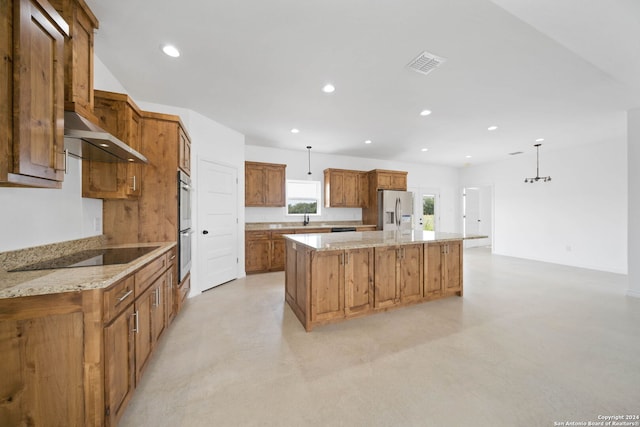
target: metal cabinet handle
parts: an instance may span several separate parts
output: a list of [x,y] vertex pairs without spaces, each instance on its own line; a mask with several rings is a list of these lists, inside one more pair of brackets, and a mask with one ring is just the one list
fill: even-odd
[[133,175],[132,178],[132,190],[134,193],[137,189],[137,184],[136,175]]
[[139,319],[138,310],[136,310],[133,314],[133,315],[135,319],[135,325],[133,330],[132,331],[132,332],[139,333]]
[[122,302],[132,294],[133,294],[133,289],[129,290],[120,297],[117,302],[116,305],[120,304]]

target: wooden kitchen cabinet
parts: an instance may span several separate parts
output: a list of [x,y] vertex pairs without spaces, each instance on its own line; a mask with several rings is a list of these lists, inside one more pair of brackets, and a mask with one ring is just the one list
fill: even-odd
[[167,267],[168,265],[167,275],[165,295],[165,318],[168,326],[173,320],[179,309],[178,299],[179,293],[177,270],[177,248],[172,248],[167,254]]
[[285,266],[285,244],[283,234],[294,234],[296,230],[292,229],[281,229],[274,231],[254,231],[245,231],[245,272],[248,274],[272,271],[283,271]]
[[453,241],[451,242],[430,243],[425,245],[424,254],[424,298],[430,298],[438,297],[450,294],[457,294],[462,296],[462,241]]
[[362,209],[362,218],[364,223],[378,225],[378,190],[390,190],[407,191],[407,172],[375,169],[367,173],[369,186],[368,191],[368,204]]
[[406,303],[421,300],[423,295],[423,244],[414,244],[395,247],[375,247],[375,279],[374,304],[376,308],[382,308],[401,303]]
[[374,305],[374,293],[373,289],[374,275],[374,250],[371,248],[360,248],[345,251],[345,316],[352,316],[372,310]]
[[285,196],[286,164],[278,164],[254,162],[245,162],[245,206],[250,207],[284,207],[286,203]]
[[271,243],[270,232],[266,231],[245,231],[245,270],[247,274],[269,271],[271,254]]
[[360,207],[365,208],[369,206],[369,180],[368,173],[360,171],[358,174],[358,180],[359,184],[358,193]]
[[58,426],[85,425],[86,412],[83,390],[83,367],[85,351],[83,336],[83,325],[82,298],[79,293],[62,294],[19,298],[20,301],[0,300],[0,354],[3,358],[0,367],[0,426],[52,425]]
[[122,415],[127,404],[130,399],[135,388],[135,317],[133,304],[129,304],[126,309],[104,328],[105,380],[104,378],[105,396],[105,424],[115,426]]
[[325,193],[324,191],[325,203],[325,207],[362,207],[360,195],[360,171],[337,169],[325,169],[324,173]]
[[65,63],[64,75],[65,95],[64,99],[65,103],[64,110],[75,111],[94,122],[93,112],[94,94],[93,88],[94,80],[94,34],[99,24],[97,19],[84,0],[50,0],[52,5],[69,24],[70,37],[65,42]]
[[399,290],[397,276],[397,269],[398,247],[378,247],[374,248],[375,260],[374,285],[374,308],[383,308],[392,306],[399,302]]
[[183,171],[190,176],[191,172],[191,144],[190,140],[188,136],[184,131],[185,130],[179,129],[179,168]]
[[[83,163],[82,172],[83,183],[82,188],[83,197],[106,199],[119,199],[136,198],[141,195],[142,183],[142,171],[143,165],[139,163],[103,162],[84,159]],[[94,112],[99,122],[100,126],[135,150],[140,151],[142,135],[142,124],[141,111],[128,95],[96,90],[94,98]]]
[[337,318],[344,318],[345,314],[345,300],[344,296],[345,282],[344,268],[345,260],[345,252],[341,250],[336,251],[321,251],[314,253],[311,257],[311,276],[310,280],[311,286],[311,297],[310,316],[312,322],[319,322],[330,321]]
[[0,52],[3,58],[0,74],[0,158],[0,185],[53,188],[61,188],[65,170],[64,137],[64,42],[69,33],[69,26],[47,0],[5,0],[0,3]]

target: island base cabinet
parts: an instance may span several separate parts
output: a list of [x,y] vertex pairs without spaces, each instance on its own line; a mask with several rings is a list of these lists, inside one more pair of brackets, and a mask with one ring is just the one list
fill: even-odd
[[345,316],[354,316],[369,311],[373,309],[373,291],[374,251],[370,248],[364,248],[345,251]]
[[424,284],[424,294],[425,298],[435,298],[448,295],[455,294],[462,296],[463,292],[462,277],[462,264],[463,258],[461,241],[427,244],[425,245],[424,254],[425,275]]
[[285,258],[285,299],[306,330],[310,331],[316,326],[396,308],[456,294],[462,296],[462,241],[406,244],[337,250],[315,250],[292,240],[287,240]]
[[324,251],[312,253],[311,259],[311,322],[325,321],[344,317],[344,260],[345,256],[344,251]]

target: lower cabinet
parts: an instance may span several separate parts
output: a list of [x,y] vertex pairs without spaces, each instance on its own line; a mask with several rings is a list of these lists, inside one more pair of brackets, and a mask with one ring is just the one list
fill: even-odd
[[95,289],[46,295],[0,299],[0,379],[0,426],[28,425],[115,426],[122,415],[167,323],[166,309],[170,278],[174,273],[170,250],[150,261],[138,270],[105,289]]
[[443,296],[449,294],[455,294],[462,295],[462,241],[454,241],[452,242],[430,243],[425,245],[424,254],[425,275],[424,284],[424,294],[426,298]]
[[287,230],[267,231],[245,231],[245,269],[246,273],[258,273],[272,271],[283,271],[285,267],[285,247],[284,234],[295,234],[295,229],[285,229]]
[[135,362],[136,358],[135,347],[135,312],[132,304],[127,309],[108,325],[104,329],[105,378],[104,386],[105,390],[105,425],[116,425],[122,414],[135,388]]
[[368,247],[340,250],[315,250],[288,239],[286,243],[285,300],[308,332],[314,326],[430,300],[453,295],[462,296],[462,241],[429,243],[415,243],[390,246]]

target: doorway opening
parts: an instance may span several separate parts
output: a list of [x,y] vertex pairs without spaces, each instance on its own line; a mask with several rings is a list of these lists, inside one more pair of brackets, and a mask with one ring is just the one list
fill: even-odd
[[422,229],[426,231],[436,231],[436,217],[435,213],[436,195],[434,194],[426,194],[422,196]]

